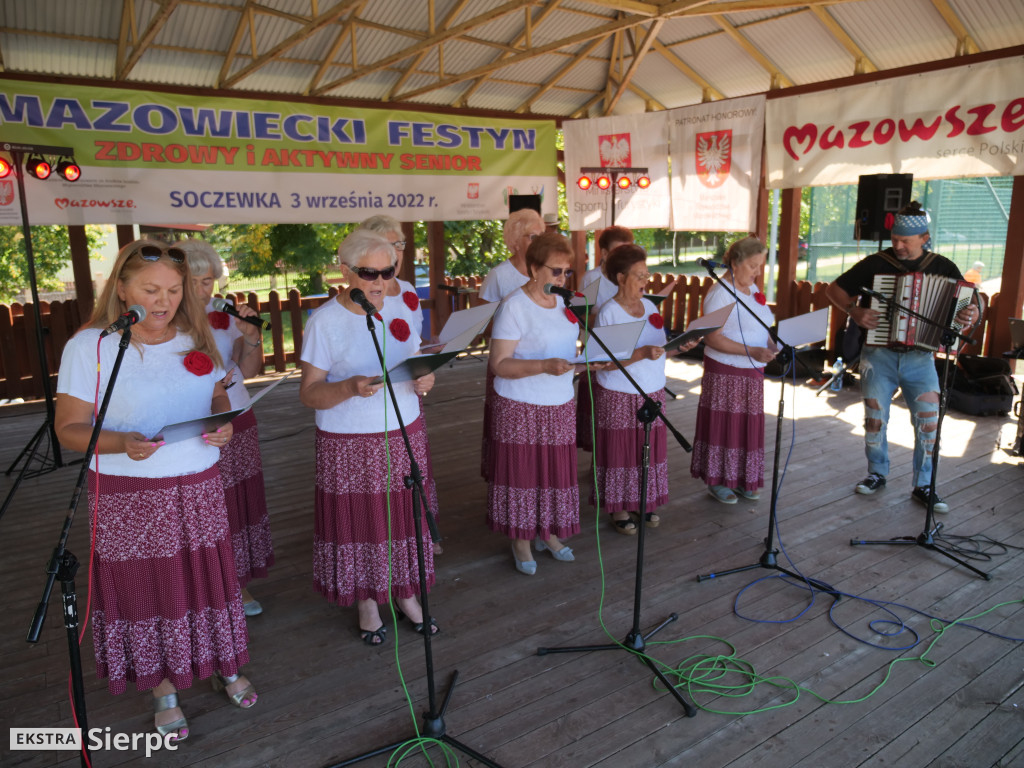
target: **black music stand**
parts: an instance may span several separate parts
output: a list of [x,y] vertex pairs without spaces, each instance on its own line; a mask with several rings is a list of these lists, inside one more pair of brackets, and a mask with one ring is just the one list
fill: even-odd
[[836,589],[823,582],[815,580],[779,565],[777,556],[780,551],[773,545],[777,524],[777,509],[782,426],[784,413],[785,387],[785,373],[795,362],[796,357],[794,348],[780,339],[776,329],[765,324],[757,314],[743,303],[732,289],[728,287],[714,271],[713,266],[709,263],[705,265],[709,274],[721,287],[732,295],[736,303],[761,326],[765,329],[780,350],[779,355],[782,359],[783,375],[780,380],[780,396],[777,410],[770,509],[767,535],[764,541],[765,549],[757,562],[725,570],[697,576],[697,581],[701,582],[758,568],[764,568],[774,570],[839,599],[840,595]]
[[[422,510],[426,507],[428,527],[434,530],[423,485],[421,472],[410,442],[393,387],[390,376],[384,376],[384,382],[396,415],[410,464],[410,474],[404,478],[404,486],[413,492],[413,510],[419,578],[419,594],[423,617],[423,637],[428,695],[428,710],[423,713],[423,724],[419,736],[442,742],[456,748],[466,755],[491,768],[502,767],[448,734],[444,718],[458,679],[458,670],[454,671],[447,691],[439,709],[437,705],[432,650],[432,619],[429,609],[423,548]],[[343,761],[331,764],[330,768],[342,768],[385,753],[392,752],[413,739],[414,737],[387,744]],[[367,314],[366,321],[383,371],[387,371],[384,355],[377,338],[373,314]]]
[[[572,653],[579,652],[624,650],[637,654],[640,659],[665,686],[670,693],[682,706],[687,717],[694,717],[697,711],[693,704],[686,700],[652,659],[644,653],[647,640],[668,625],[678,619],[678,614],[674,613],[644,635],[640,627],[646,522],[646,503],[650,453],[650,436],[652,423],[660,417],[686,452],[690,452],[693,448],[666,418],[657,402],[652,399],[634,379],[588,323],[587,312],[577,313],[581,324],[596,341],[614,364],[624,375],[644,401],[636,416],[644,428],[644,438],[641,465],[637,552],[632,627],[622,643],[573,647],[537,648],[537,655],[541,656],[550,653]],[[570,297],[563,296],[566,307],[570,308]]]
[[935,522],[934,505],[942,423],[946,412],[947,405],[950,355],[949,351],[956,340],[972,344],[974,340],[946,326],[920,314],[880,293],[862,288],[864,293],[889,304],[894,311],[904,313],[932,326],[942,330],[941,348],[946,350],[942,376],[939,382],[939,405],[932,455],[932,464],[929,488],[929,497],[926,509],[925,524],[923,531],[915,536],[905,536],[882,540],[850,539],[850,546],[891,544],[919,546],[938,553],[971,571],[986,580],[991,580],[991,575],[977,568],[955,555],[947,548],[937,542],[936,535],[943,529],[944,524]]

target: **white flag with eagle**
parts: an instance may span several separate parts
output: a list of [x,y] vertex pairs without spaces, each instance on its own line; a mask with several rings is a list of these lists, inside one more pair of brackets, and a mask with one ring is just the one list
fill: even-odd
[[671,166],[672,226],[674,230],[751,232],[756,230],[757,193],[761,166],[765,97],[761,95],[701,104],[668,111]]

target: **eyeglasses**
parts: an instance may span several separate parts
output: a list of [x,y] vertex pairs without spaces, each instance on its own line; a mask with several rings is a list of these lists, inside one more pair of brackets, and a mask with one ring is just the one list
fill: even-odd
[[574,270],[570,268],[553,268],[547,265],[543,265],[549,269],[554,277],[558,277],[564,274],[566,278],[572,277]]
[[157,262],[164,254],[173,262],[179,264],[185,261],[186,255],[184,251],[177,247],[163,246],[150,243],[138,246],[129,256],[136,255],[148,262]]
[[406,240],[398,240],[391,242],[391,245],[397,250],[403,251],[405,249],[407,242]]
[[396,272],[394,265],[381,270],[364,267],[356,267],[352,269],[362,281],[372,282],[380,278],[387,281],[393,278]]

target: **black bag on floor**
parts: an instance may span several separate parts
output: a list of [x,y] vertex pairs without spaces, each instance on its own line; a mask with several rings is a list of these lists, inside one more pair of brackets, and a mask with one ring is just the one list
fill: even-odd
[[[1008,362],[1004,359],[960,354],[955,365],[951,365],[951,380],[948,392],[948,407],[969,415],[986,416],[994,415],[1005,416],[1010,412],[1017,389],[1011,376]],[[940,380],[943,372],[944,361],[937,360],[936,365]]]

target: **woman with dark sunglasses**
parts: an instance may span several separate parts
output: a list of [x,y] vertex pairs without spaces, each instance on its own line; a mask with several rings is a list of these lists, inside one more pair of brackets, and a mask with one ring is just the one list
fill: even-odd
[[525,253],[529,282],[505,298],[495,317],[488,365],[495,375],[488,473],[488,526],[511,539],[516,570],[532,576],[537,568],[530,545],[535,540],[538,551],[548,550],[557,561],[574,561],[573,551],[561,540],[580,531],[575,438],[573,375],[579,327],[577,319],[558,296],[545,293],[544,286],[549,283],[562,287],[574,259],[568,239],[556,233],[545,233],[534,239]]
[[[367,313],[352,294],[358,288],[377,311],[373,317],[388,370],[419,351],[420,339],[413,331],[413,311],[406,303],[385,304],[387,283],[395,275],[396,251],[383,235],[359,228],[347,236],[339,248],[340,267],[350,286],[320,307],[307,322],[302,346],[300,398],[303,404],[316,410],[316,467],[314,555],[314,587],[332,603],[343,606],[357,604],[359,635],[368,646],[386,642],[386,628],[378,607],[394,600],[417,632],[439,632],[433,620],[427,630],[419,598],[419,576],[411,491],[403,485],[410,466],[393,407],[383,383],[375,383],[382,370],[367,324]],[[423,477],[431,513],[438,506],[419,399],[433,387],[434,377],[431,373],[416,380],[393,383],[398,405]],[[423,529],[423,548],[428,589],[434,582],[433,552],[428,528]]]
[[92,626],[98,678],[107,678],[111,693],[124,693],[131,681],[140,690],[153,689],[156,731],[183,741],[190,731],[178,703],[178,689],[190,687],[194,678],[214,678],[214,688],[226,688],[228,698],[241,709],[255,705],[258,695],[238,669],[248,661],[246,625],[230,539],[223,487],[217,465],[221,449],[232,437],[231,424],[204,435],[165,444],[158,436],[162,426],[228,410],[229,401],[221,381],[225,373],[202,306],[193,294],[183,251],[152,241],[135,241],[121,249],[89,323],[65,346],[59,374],[55,426],[61,445],[83,453],[88,446],[98,394],[104,392],[118,351],[118,334],[101,339],[99,333],[135,304],[142,307],[146,316],[131,328],[131,346],[125,353],[97,445],[96,465],[89,478],[91,522],[95,538],[91,580]]
[[[233,440],[222,450],[218,464],[225,489],[231,538],[246,617],[263,613],[263,606],[246,588],[253,578],[264,578],[274,561],[274,555],[266,497],[257,421],[254,410],[250,409],[233,419]],[[195,294],[205,308],[214,339],[227,371],[223,382],[229,398],[231,410],[245,409],[251,401],[244,382],[262,371],[263,351],[260,327],[213,309],[212,300],[214,288],[224,272],[223,260],[206,240],[190,239],[174,244],[186,254]],[[258,314],[243,302],[236,310],[243,317],[253,317]]]

